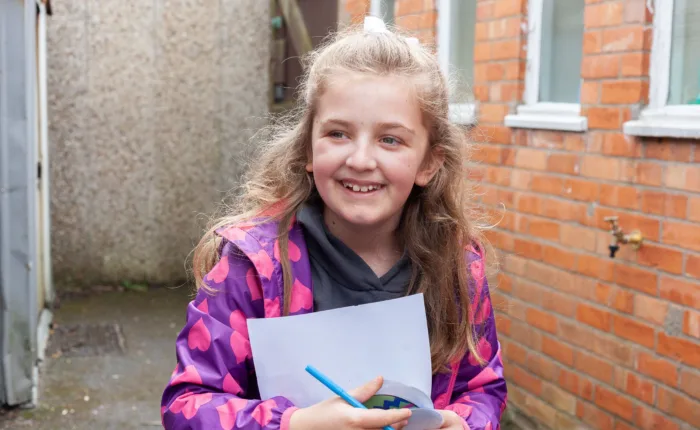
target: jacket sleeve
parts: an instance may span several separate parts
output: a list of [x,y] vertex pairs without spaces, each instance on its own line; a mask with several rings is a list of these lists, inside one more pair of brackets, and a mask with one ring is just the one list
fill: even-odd
[[507,389],[505,380],[503,376],[503,366],[489,290],[483,267],[483,261],[480,257],[473,260],[470,265],[471,279],[475,292],[474,294],[472,318],[478,336],[477,349],[486,363],[483,368],[468,352],[458,365],[458,370],[450,405],[445,408],[454,412],[465,419],[465,429],[478,430],[496,430],[500,428],[500,420],[507,403]]
[[228,241],[222,248],[220,260],[204,278],[204,283],[214,291],[210,292],[200,289],[195,298],[187,307],[185,328],[178,335],[176,343],[177,365],[162,396],[161,411],[164,428],[173,430],[196,429],[278,429],[285,430],[288,426],[291,415],[296,409],[287,398],[278,397],[263,401],[256,399],[259,395],[253,367],[246,319],[264,316],[262,293],[259,280],[251,262]]

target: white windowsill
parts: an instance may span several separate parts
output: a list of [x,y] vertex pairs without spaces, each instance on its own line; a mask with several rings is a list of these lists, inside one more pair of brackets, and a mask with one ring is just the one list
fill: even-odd
[[580,104],[558,103],[538,103],[533,105],[524,105],[518,106],[516,114],[507,115],[505,118],[505,125],[509,127],[519,128],[540,129],[570,131],[575,131],[579,132],[587,130],[588,126],[586,117],[580,115]]
[[623,126],[624,133],[633,136],[663,137],[682,138],[700,138],[700,106],[692,105],[681,106],[668,106],[658,109],[648,109],[642,112],[639,119],[626,122]]
[[449,113],[450,119],[453,123],[465,125],[471,125],[475,124],[476,118],[476,110],[477,108],[475,103],[452,103],[449,107]]

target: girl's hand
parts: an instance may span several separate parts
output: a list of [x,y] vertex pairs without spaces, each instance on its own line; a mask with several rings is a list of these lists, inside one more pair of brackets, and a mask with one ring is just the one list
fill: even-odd
[[[335,397],[306,408],[300,409],[293,413],[290,420],[290,430],[324,430],[328,429],[339,430],[351,430],[380,429],[385,426],[399,425],[403,426],[410,416],[411,411],[407,409],[394,409],[390,410],[372,409],[366,410],[353,407],[340,398]],[[363,403],[372,397],[382,387],[383,379],[380,377],[352,391],[350,395]]]
[[443,416],[443,425],[439,428],[442,430],[463,430],[469,428],[464,424],[464,419],[459,416],[455,412],[447,410],[441,410],[437,411]]

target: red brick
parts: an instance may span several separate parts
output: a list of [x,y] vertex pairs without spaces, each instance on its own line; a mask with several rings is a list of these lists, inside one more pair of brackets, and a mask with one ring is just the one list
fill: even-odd
[[519,386],[536,395],[540,395],[542,387],[542,383],[540,379],[533,376],[527,372],[521,369],[520,367],[513,365],[512,368],[512,381]]
[[600,99],[600,95],[601,89],[600,83],[595,81],[584,81],[581,88],[581,97],[580,102],[583,104],[595,104],[599,103]]
[[396,25],[404,29],[408,30],[431,29],[435,28],[437,15],[435,11],[428,11],[419,14],[399,16],[396,17]]
[[584,176],[595,178],[610,180],[618,180],[619,178],[621,164],[619,159],[594,155],[587,155],[583,157],[581,170],[581,174]]
[[625,22],[630,23],[639,23],[646,24],[651,23],[653,19],[653,15],[650,10],[650,9],[646,7],[647,3],[646,0],[627,0],[625,3],[625,9],[624,18]]
[[509,363],[515,363],[519,365],[524,365],[527,359],[527,350],[518,344],[514,342],[509,342],[507,346],[504,350],[504,354],[506,359]]
[[523,0],[514,0],[510,1],[496,1],[494,5],[494,11],[493,16],[496,18],[500,18],[508,16],[519,15],[523,13],[524,4]]
[[589,202],[597,201],[599,197],[599,193],[600,187],[598,183],[582,179],[567,179],[564,184],[564,194],[569,196],[571,198],[577,200]]
[[632,314],[634,307],[634,294],[630,292],[623,289],[616,289],[613,294],[611,306],[615,309],[621,312]]
[[494,9],[495,3],[491,2],[478,2],[476,6],[476,14],[477,22],[481,22],[492,18],[494,14]]
[[575,355],[575,368],[601,381],[608,383],[612,383],[613,366],[609,363],[602,360],[592,355],[577,351]]
[[473,62],[478,62],[489,61],[491,58],[492,44],[489,42],[483,42],[481,43],[476,43],[474,46]]
[[524,345],[535,350],[540,350],[541,348],[542,335],[530,325],[520,321],[514,320],[512,322],[511,329],[512,337]]
[[679,418],[697,428],[700,428],[700,402],[691,399],[668,390],[663,387],[659,387],[658,400],[658,408],[671,415]]
[[554,381],[558,377],[559,367],[555,362],[543,356],[535,354],[528,354],[528,355],[525,367],[532,373],[549,381]]
[[557,292],[544,290],[542,293],[542,305],[544,309],[569,317],[575,316],[576,302],[570,295],[561,294]]
[[527,258],[536,259],[541,259],[542,255],[542,245],[537,243],[516,238],[514,241],[514,249],[515,253],[519,255]]
[[699,283],[666,277],[662,277],[660,283],[660,288],[659,293],[660,297],[673,301],[673,302],[688,306],[692,308],[700,308],[700,283]]
[[542,261],[549,264],[569,270],[573,270],[576,264],[576,254],[557,247],[545,245],[543,246]]
[[604,331],[610,331],[612,320],[610,312],[581,303],[577,309],[576,319],[583,323]]
[[612,281],[614,273],[614,265],[611,261],[593,256],[583,254],[578,256],[576,270],[580,273],[595,278],[599,278],[608,281]]
[[516,155],[515,164],[518,167],[535,170],[545,170],[547,165],[547,159],[548,155],[546,151],[528,148],[523,148],[518,150]]
[[646,430],[678,430],[679,426],[674,422],[650,408],[646,408],[640,407],[637,412],[636,423],[639,429]]
[[600,27],[619,26],[623,21],[624,5],[620,2],[615,3],[608,3],[592,6],[590,5],[585,8],[584,24],[586,29]]
[[625,391],[627,394],[637,398],[647,403],[652,405],[654,404],[655,386],[651,381],[640,377],[631,372],[625,372]]
[[587,207],[585,204],[581,203],[555,199],[548,199],[545,204],[543,214],[545,217],[554,218],[565,221],[573,221],[580,224],[584,224],[587,218]]
[[492,166],[487,169],[484,179],[488,182],[497,185],[506,186],[510,185],[511,173],[511,169],[495,167],[496,166]]
[[693,367],[700,368],[700,348],[696,342],[692,342],[684,339],[668,336],[664,332],[659,332],[658,335],[657,351],[658,353],[675,359]]
[[635,369],[643,374],[653,378],[673,387],[677,386],[678,374],[678,365],[663,358],[658,358],[646,352],[640,352],[638,355]]
[[683,326],[683,331],[686,335],[700,339],[700,313],[690,310],[686,311],[685,310]]
[[542,352],[547,355],[568,366],[573,366],[574,360],[574,352],[572,348],[565,344],[548,336],[543,336],[542,341]]
[[578,174],[577,170],[578,164],[579,159],[577,155],[573,154],[558,153],[550,154],[547,165],[547,170],[552,172],[559,173],[574,175]]
[[669,187],[694,192],[700,192],[700,165],[677,165],[671,164],[666,167],[666,170],[664,181],[665,185]]
[[604,104],[623,104],[646,103],[647,97],[649,90],[649,84],[645,81],[624,81],[616,80],[614,81],[604,82],[602,85],[602,93],[601,102]]
[[692,255],[688,254],[686,262],[686,268],[685,275],[700,279],[700,256]]
[[549,313],[543,312],[534,308],[528,308],[526,314],[526,321],[533,326],[545,331],[552,333],[557,333],[557,318]]
[[614,421],[612,417],[599,409],[580,400],[578,400],[577,407],[576,416],[580,418],[581,420],[595,429],[604,430],[612,430]]
[[[629,157],[641,157],[642,146],[637,139],[627,136],[621,133],[599,133],[596,135],[603,139],[602,143],[601,152],[606,155]],[[604,91],[605,89],[605,83],[604,85]]]
[[593,79],[616,78],[620,72],[620,56],[616,54],[605,54],[607,55],[589,56],[583,56],[581,77],[585,79]]
[[583,48],[583,54],[595,54],[600,53],[602,49],[603,37],[603,32],[598,30],[598,31],[584,31]]
[[614,430],[637,430],[631,426],[623,421],[617,421],[615,424]]
[[620,74],[625,77],[638,76],[649,76],[649,62],[650,58],[649,53],[643,52],[623,54],[621,58]]
[[619,207],[623,208],[636,210],[639,206],[640,197],[637,188],[629,186],[619,186],[607,184],[601,184],[600,193],[600,203],[607,206]]
[[616,267],[615,276],[615,282],[620,285],[650,294],[656,294],[657,288],[657,275],[653,272],[638,268],[617,263]]
[[590,107],[586,110],[586,114],[588,121],[589,129],[596,129],[619,130],[624,122],[622,109],[617,107]]
[[574,414],[576,409],[576,397],[564,391],[558,387],[552,384],[543,384],[543,388],[541,398],[548,404],[554,406],[557,410],[567,412],[565,413]]
[[689,370],[682,370],[680,378],[680,389],[696,399],[700,400],[700,372],[697,372]]
[[644,346],[653,350],[655,341],[655,333],[652,327],[622,316],[615,315],[613,316],[614,326],[614,333],[618,336]]
[[570,151],[578,152],[582,152],[586,151],[586,139],[584,139],[584,135],[577,133],[570,133],[564,135],[564,140],[563,144],[565,150]]
[[634,312],[636,316],[640,318],[658,325],[663,325],[668,311],[668,303],[664,301],[651,297],[643,295],[636,295],[634,299]]
[[570,323],[564,319],[559,322],[559,337],[566,339],[571,343],[585,349],[598,354],[616,363],[622,364],[626,366],[631,366],[634,361],[634,355],[632,350],[629,346],[622,343],[619,340],[594,331],[582,325]]
[[643,190],[642,195],[641,208],[643,212],[646,212],[659,215],[682,219],[686,217],[688,202],[688,197],[683,195],[673,194],[669,194],[664,192],[656,191]]
[[667,248],[650,243],[646,243],[637,251],[637,262],[646,266],[654,267],[671,273],[678,274],[682,274],[683,258],[683,254],[670,248]]
[[644,47],[645,29],[643,26],[633,26],[631,27],[623,27],[611,29],[606,29],[603,31],[602,52],[608,52],[637,51]]
[[565,246],[576,247],[589,251],[595,251],[596,239],[595,231],[589,228],[581,227],[569,224],[561,224],[561,234],[560,243]]
[[501,313],[495,315],[497,331],[505,336],[510,336],[511,332],[511,326],[512,322],[509,318]]
[[515,59],[524,58],[525,51],[522,49],[522,45],[520,39],[514,39],[510,40],[498,41],[491,42],[491,60],[498,60]]
[[529,223],[529,233],[534,236],[547,240],[551,240],[553,241],[558,239],[560,235],[560,225],[556,222],[538,218],[532,218]]
[[635,181],[642,185],[661,186],[663,169],[660,163],[649,162],[638,162],[636,165],[636,170]]
[[533,174],[531,179],[531,183],[530,187],[532,191],[540,193],[558,195],[562,193],[564,181],[563,179],[555,176],[543,174]]
[[684,162],[691,162],[692,147],[689,143],[685,142],[653,141],[652,141],[645,144],[645,157],[648,158],[667,161]]
[[629,421],[633,419],[636,407],[634,403],[628,399],[610,390],[601,386],[597,386],[595,393],[595,404],[604,409]]
[[496,104],[490,103],[488,104],[482,104],[480,107],[479,117],[481,122],[488,123],[502,123],[504,117],[508,114],[509,110],[509,106],[504,104]]
[[[700,222],[700,197],[691,197],[689,201],[688,214],[687,216],[689,221],[696,221]],[[696,158],[700,156],[700,155],[696,155]],[[700,150],[697,151],[700,152]]]

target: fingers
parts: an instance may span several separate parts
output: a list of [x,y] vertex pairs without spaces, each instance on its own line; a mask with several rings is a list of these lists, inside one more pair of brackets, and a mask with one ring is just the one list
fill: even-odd
[[366,402],[368,400],[380,389],[383,383],[383,377],[378,377],[373,380],[360,387],[357,388],[349,393],[352,396],[362,403]]
[[403,408],[405,409],[392,409],[388,410],[376,409],[363,410],[359,409],[354,409],[354,413],[351,419],[353,427],[364,428],[381,428],[387,426],[396,424],[408,420],[411,414],[409,409]]

